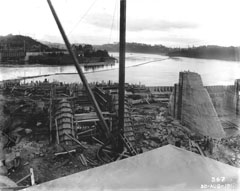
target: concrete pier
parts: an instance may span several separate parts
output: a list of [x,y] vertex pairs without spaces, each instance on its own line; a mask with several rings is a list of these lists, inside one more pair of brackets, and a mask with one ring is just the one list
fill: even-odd
[[172,95],[170,99],[170,112],[173,116],[181,121],[184,125],[188,127],[192,130],[203,135],[212,137],[213,138],[219,138],[226,137],[221,123],[219,119],[211,98],[206,88],[204,88],[201,77],[199,74],[191,72],[180,72],[179,79],[179,83],[175,87]]

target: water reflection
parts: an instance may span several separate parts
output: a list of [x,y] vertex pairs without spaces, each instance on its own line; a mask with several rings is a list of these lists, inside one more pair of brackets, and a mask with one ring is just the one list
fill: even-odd
[[84,71],[89,72],[93,71],[91,72],[93,72],[97,70],[106,69],[110,68],[108,69],[110,69],[114,67],[115,65],[115,63],[108,63],[110,64],[106,64],[92,65],[84,65]]

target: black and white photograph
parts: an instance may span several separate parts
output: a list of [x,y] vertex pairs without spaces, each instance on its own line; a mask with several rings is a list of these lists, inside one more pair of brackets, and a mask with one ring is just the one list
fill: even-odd
[[240,9],[240,0],[18,0],[0,0],[0,191],[69,191],[192,191],[240,191]]

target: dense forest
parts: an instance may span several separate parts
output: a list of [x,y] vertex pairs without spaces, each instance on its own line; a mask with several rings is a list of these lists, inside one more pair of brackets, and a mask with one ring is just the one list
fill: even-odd
[[[30,64],[34,64],[39,63],[37,64],[60,65],[65,65],[74,64],[72,57],[68,53],[66,49],[56,47],[52,46],[50,47],[27,36],[17,35],[10,35],[4,36],[0,36],[0,46],[1,64],[5,63],[9,63],[9,62],[14,60],[15,64],[27,62]],[[115,62],[115,58],[110,57],[107,51],[103,50],[95,49],[92,45],[88,44],[80,45],[82,44],[73,44],[71,49],[75,52],[80,63],[84,63],[107,62]],[[25,60],[26,52],[31,52],[27,58],[29,60]]]
[[[171,57],[186,57],[197,58],[212,59],[225,60],[236,61],[240,61],[240,47],[224,47],[211,45],[207,46],[203,46],[187,48],[171,48],[161,45],[152,45],[136,43],[126,43],[126,51],[129,52],[143,53],[167,55]],[[116,44],[107,44],[94,46],[100,48],[108,50],[106,51],[118,52],[119,48],[119,43],[114,43]]]
[[6,36],[0,36],[0,50],[3,49],[19,49],[24,50],[30,52],[48,51],[57,51],[60,49],[55,48],[51,48],[46,45],[39,42],[31,38],[31,37],[19,35],[14,35],[10,34]]
[[[115,59],[109,56],[108,52],[105,50],[95,50],[92,45],[85,45],[76,44],[72,45],[72,50],[76,53],[79,63],[83,63],[88,64],[86,63],[109,62],[115,62]],[[43,55],[31,56],[29,58],[29,63],[31,64],[38,63],[52,65],[73,65],[74,63],[72,57],[68,54],[63,53],[65,52],[52,52],[50,53],[44,53]]]
[[[126,43],[126,51],[129,52],[143,53],[156,54],[166,54],[172,49],[167,47],[166,47],[162,45],[153,45],[138,43]],[[113,44],[95,45],[94,47],[101,49],[104,49],[111,52],[118,52],[119,50],[119,43],[115,43]]]
[[198,58],[213,59],[223,60],[236,61],[240,61],[240,47],[229,47],[211,46],[202,46],[198,47],[186,48],[172,50],[172,51],[167,54],[170,56],[172,56],[177,57],[175,56],[184,57]]
[[83,45],[79,44],[75,44],[71,46],[74,48],[73,49],[77,54],[79,56],[88,57],[86,58],[95,57],[109,57],[109,55],[107,51],[106,50],[94,49],[95,48],[91,45],[87,44]]
[[[214,59],[223,60],[240,61],[240,47],[224,47],[212,45],[195,47],[183,48],[172,48],[161,45],[152,45],[140,43],[126,43],[126,52],[145,53],[152,54],[156,54],[167,55],[171,57],[188,57],[195,58]],[[58,43],[42,43],[35,40],[30,37],[26,36],[18,35],[10,35],[4,36],[0,36],[0,50],[13,49],[19,49],[24,50],[28,52],[53,52],[66,51],[64,44]],[[113,44],[96,45],[82,44],[74,44],[72,47],[76,52],[78,56],[86,58],[101,58],[102,61],[109,57],[108,51],[113,52],[119,52],[119,43],[115,43]],[[53,55],[45,55],[44,59],[51,56],[51,61],[55,57],[54,53]]]
[[[14,49],[23,50],[27,52],[53,52],[66,51],[65,45],[60,48],[52,46],[49,46],[31,38],[31,37],[19,35],[14,35],[10,34],[6,36],[0,36],[0,50],[7,50]],[[85,44],[84,45],[78,44],[73,44],[72,47],[78,54],[80,54],[85,57],[109,57],[108,53],[106,50],[102,50],[94,49],[93,45]],[[56,54],[52,54],[53,57]]]

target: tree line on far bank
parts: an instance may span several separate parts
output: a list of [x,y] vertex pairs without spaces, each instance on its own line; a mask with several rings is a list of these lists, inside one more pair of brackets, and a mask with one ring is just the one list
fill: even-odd
[[[161,45],[153,45],[138,43],[126,43],[126,51],[129,52],[141,53],[158,54],[166,55],[172,57],[188,57],[195,58],[214,59],[223,60],[236,61],[240,61],[240,47],[235,47],[231,46],[229,47],[224,47],[212,45],[195,47],[181,48],[172,48]],[[118,52],[119,50],[119,43],[115,43],[114,44],[110,44],[98,45],[94,47],[101,49],[104,49],[111,52]]]
[[240,61],[240,47],[229,47],[211,46],[199,46],[201,47],[182,48],[172,51],[168,53],[168,56],[175,57],[186,57],[197,58],[212,59],[223,60],[236,61]]
[[[232,47],[234,46],[226,47],[212,45],[184,48],[175,48],[167,47],[163,45],[153,45],[141,43],[126,43],[126,51],[129,52],[144,53],[155,54],[159,54],[166,55],[172,57],[188,57],[195,58],[216,59],[221,60],[240,61],[240,47]],[[0,36],[0,52],[5,51],[18,50],[28,52],[45,52],[44,60],[50,58],[50,61],[54,59],[51,57],[61,57],[65,54],[66,50],[63,46],[59,47],[52,44],[49,46],[43,43],[41,43],[27,36],[8,34],[10,35],[4,36]],[[102,61],[109,57],[108,51],[111,52],[119,52],[119,43],[115,43],[113,44],[96,45],[84,44],[74,44],[72,47],[79,57],[83,60],[82,58],[89,60],[94,58],[98,58]],[[37,58],[33,59],[36,60]]]

